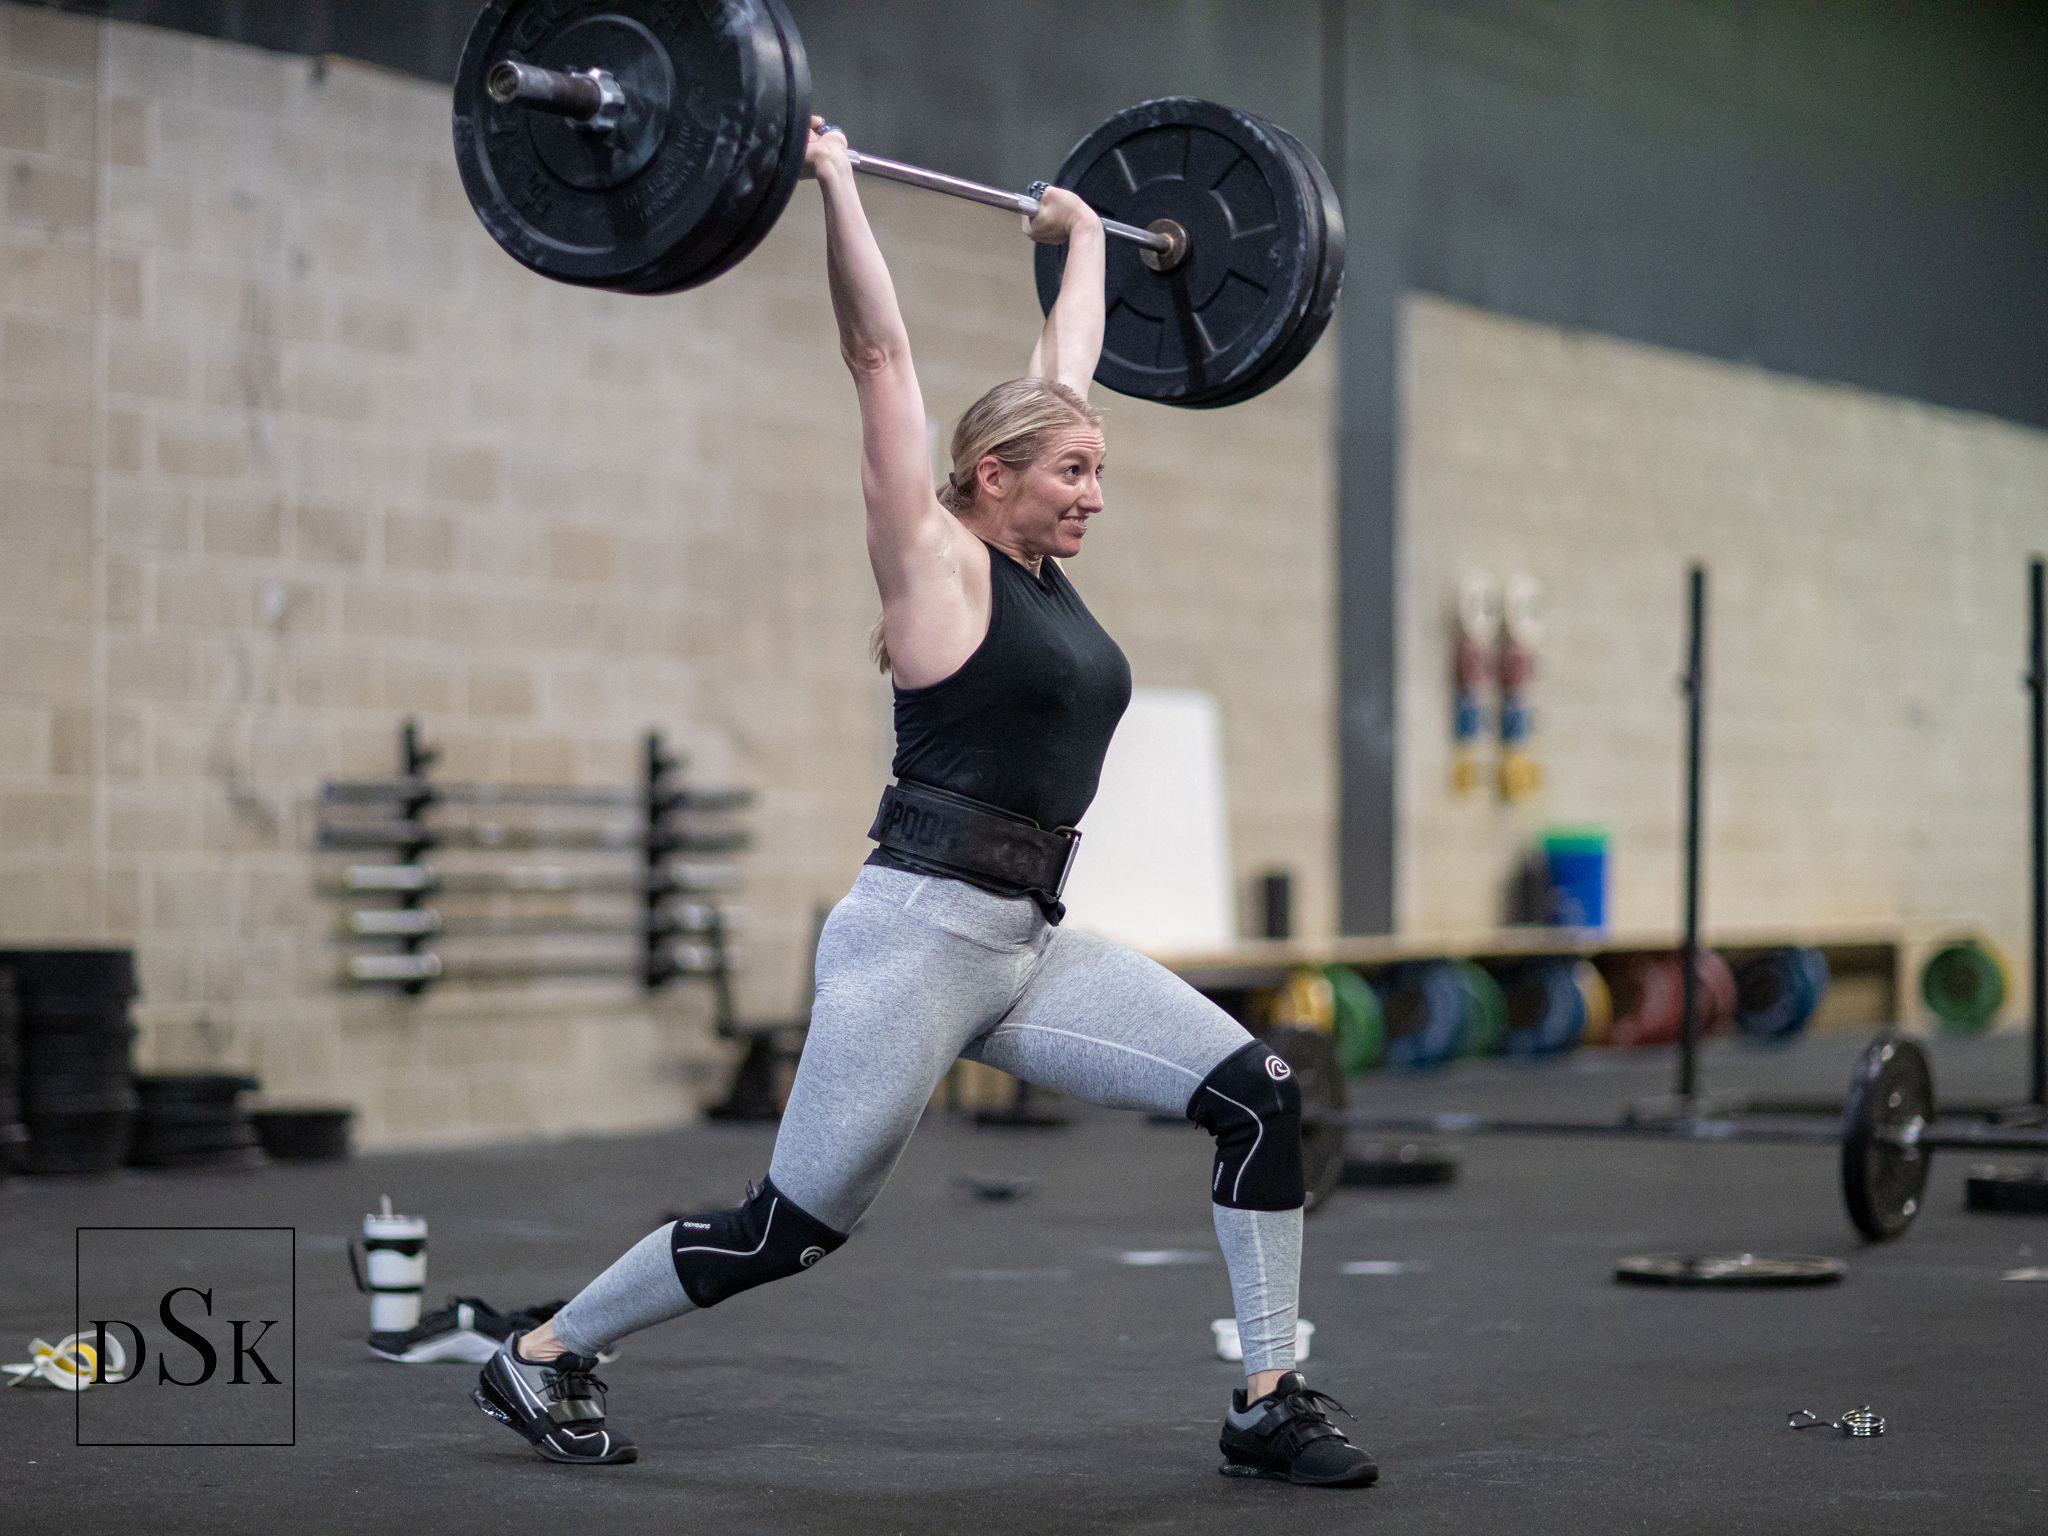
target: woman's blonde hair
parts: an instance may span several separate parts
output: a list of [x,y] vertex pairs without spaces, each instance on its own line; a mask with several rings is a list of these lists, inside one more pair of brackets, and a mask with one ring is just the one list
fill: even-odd
[[[979,493],[978,465],[989,456],[1021,472],[1047,451],[1058,434],[1080,423],[1100,429],[1102,417],[1078,392],[1053,379],[1029,377],[1008,380],[993,387],[964,412],[955,428],[951,444],[952,469],[936,491],[939,502],[957,516],[971,509]],[[878,617],[869,637],[869,652],[884,675],[892,670],[881,621]]]
[[1070,387],[1051,379],[1032,377],[1011,379],[992,388],[962,414],[951,441],[952,469],[937,494],[941,503],[956,514],[967,512],[979,493],[978,465],[991,455],[1013,470],[1025,469],[1050,447],[1054,436],[1080,422],[1099,429],[1102,416]]

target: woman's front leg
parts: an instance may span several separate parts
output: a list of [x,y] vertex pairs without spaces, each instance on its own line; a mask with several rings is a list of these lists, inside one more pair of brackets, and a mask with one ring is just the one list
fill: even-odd
[[561,1346],[585,1355],[627,1334],[810,1267],[840,1246],[878,1194],[907,1143],[937,1082],[963,1043],[1007,1002],[1006,972],[988,967],[986,952],[910,918],[898,905],[852,897],[836,908],[820,939],[811,1024],[765,1182],[736,1207],[687,1215],[648,1234],[519,1347],[533,1359]]

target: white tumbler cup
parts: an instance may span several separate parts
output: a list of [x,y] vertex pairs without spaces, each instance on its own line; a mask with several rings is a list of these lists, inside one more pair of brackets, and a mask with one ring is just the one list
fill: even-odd
[[371,1332],[405,1332],[419,1323],[426,1270],[427,1219],[392,1213],[389,1197],[384,1196],[381,1212],[365,1215],[361,1244],[364,1260],[358,1268],[354,1243],[348,1253],[358,1289],[371,1295]]

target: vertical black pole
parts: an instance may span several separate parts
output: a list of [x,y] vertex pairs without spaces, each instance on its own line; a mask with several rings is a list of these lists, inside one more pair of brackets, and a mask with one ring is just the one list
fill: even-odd
[[2048,1108],[2048,783],[2048,681],[2048,641],[2044,641],[2044,560],[2038,556],[2029,563],[2029,670],[2026,681],[2030,692],[2031,762],[2031,1104]]
[[1678,1096],[1689,1111],[1697,1089],[1698,981],[1703,697],[1704,693],[1705,611],[1706,572],[1702,565],[1693,565],[1689,573],[1689,626],[1687,670],[1681,687],[1687,698],[1686,778],[1683,872],[1682,1002]]
[[[665,752],[662,733],[650,730],[644,739],[643,762],[644,813],[642,859],[642,983],[648,989],[660,988],[675,976],[674,927],[666,904],[674,889],[667,865],[672,846],[668,821],[677,801],[670,781],[679,761]],[[722,935],[714,935],[722,965]],[[730,1022],[724,1010],[718,1015],[722,1024]],[[721,1004],[728,1000],[720,993]]]
[[[407,826],[409,840],[397,847],[397,858],[401,864],[422,865],[436,842],[424,819],[437,798],[426,778],[440,751],[424,744],[418,721],[409,717],[402,724],[400,740],[402,781],[401,798],[401,821]],[[412,956],[430,952],[434,936],[418,932],[406,934],[400,941],[403,952]],[[399,904],[402,909],[416,909],[424,905],[431,894],[421,885],[400,892]],[[402,984],[407,995],[419,996],[430,986],[428,979],[415,979]]]
[[1346,46],[1345,13],[1351,0],[1324,0],[1321,18],[1322,163],[1333,184],[1342,191],[1347,171],[1347,126],[1345,94]]

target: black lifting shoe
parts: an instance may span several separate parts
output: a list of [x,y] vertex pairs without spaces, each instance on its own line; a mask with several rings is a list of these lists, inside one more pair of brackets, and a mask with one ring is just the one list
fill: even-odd
[[1365,1486],[1376,1481],[1378,1470],[1370,1455],[1350,1443],[1325,1414],[1324,1405],[1353,1418],[1334,1398],[1308,1387],[1300,1372],[1287,1372],[1270,1394],[1247,1406],[1242,1388],[1233,1393],[1232,1411],[1227,1415],[1219,1441],[1225,1460],[1219,1471],[1228,1476],[1264,1478],[1314,1486]]
[[634,1462],[638,1454],[633,1441],[605,1426],[604,1402],[605,1384],[593,1375],[597,1359],[565,1352],[543,1363],[531,1363],[515,1353],[522,1334],[512,1334],[483,1367],[472,1400],[482,1412],[507,1424],[530,1442],[541,1456],[557,1462],[587,1464]]

